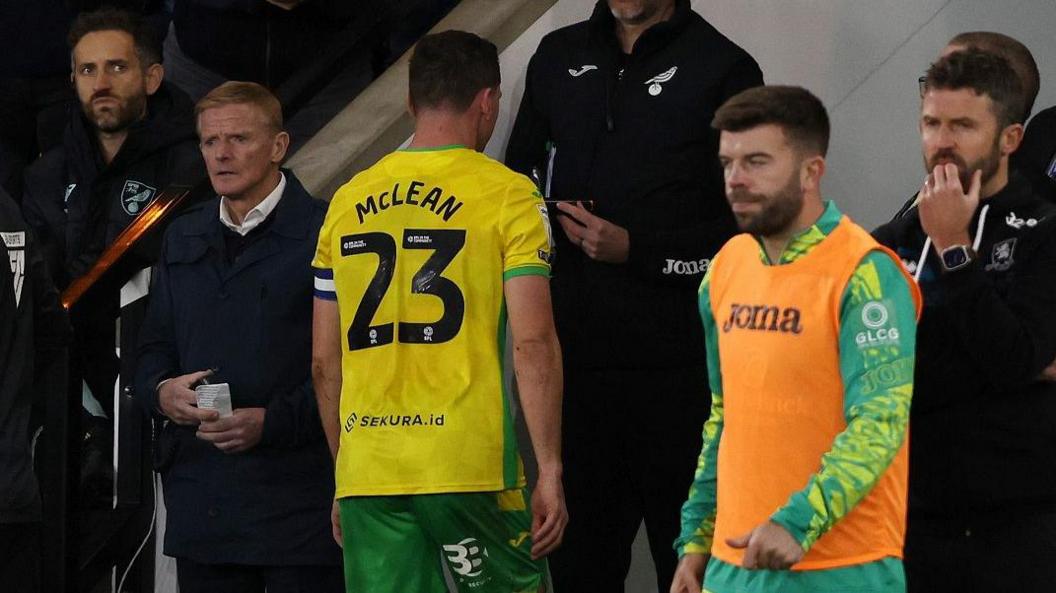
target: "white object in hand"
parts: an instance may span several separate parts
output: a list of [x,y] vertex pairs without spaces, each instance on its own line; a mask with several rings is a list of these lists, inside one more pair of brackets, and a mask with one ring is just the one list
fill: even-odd
[[210,384],[200,385],[195,388],[197,399],[197,406],[201,409],[216,410],[221,418],[228,417],[233,415],[230,389],[228,383],[219,383],[217,384]]

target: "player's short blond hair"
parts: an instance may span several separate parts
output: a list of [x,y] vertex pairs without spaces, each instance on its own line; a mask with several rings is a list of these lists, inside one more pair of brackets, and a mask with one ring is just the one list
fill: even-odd
[[228,81],[215,88],[207,94],[196,104],[195,111],[196,120],[200,117],[201,113],[207,110],[224,106],[240,104],[257,106],[263,114],[267,123],[275,132],[283,131],[283,120],[281,104],[276,96],[264,86],[254,82]]

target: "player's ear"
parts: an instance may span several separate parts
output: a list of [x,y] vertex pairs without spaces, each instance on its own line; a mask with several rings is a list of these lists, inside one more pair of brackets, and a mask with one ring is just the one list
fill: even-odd
[[804,159],[801,168],[801,186],[805,189],[809,189],[815,191],[820,192],[821,181],[826,171],[826,162],[824,157],[820,155],[815,155]]
[[479,110],[484,119],[493,121],[497,119],[499,102],[499,97],[502,91],[497,87],[488,87],[480,90],[474,98],[473,107]]
[[999,145],[1003,156],[1012,154],[1018,149],[1022,141],[1024,134],[1024,126],[1019,123],[1015,123],[1004,128],[999,135]]

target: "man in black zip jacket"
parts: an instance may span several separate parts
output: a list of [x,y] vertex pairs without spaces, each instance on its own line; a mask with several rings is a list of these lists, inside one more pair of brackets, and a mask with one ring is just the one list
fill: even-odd
[[[90,270],[105,249],[160,193],[172,184],[194,185],[204,178],[204,165],[197,147],[193,122],[193,106],[182,92],[164,83],[159,45],[147,24],[127,12],[107,9],[80,15],[71,27],[69,39],[72,50],[73,80],[82,108],[71,112],[62,144],[46,153],[27,170],[23,208],[26,219],[44,246],[51,274],[60,290]],[[115,339],[113,320],[118,316],[118,289],[129,278],[111,273],[108,283],[93,290],[73,312],[78,352],[94,355],[91,361],[83,361],[85,381],[109,416],[118,361],[112,355]],[[139,265],[127,265],[128,270],[146,268],[156,259],[158,244],[140,246],[130,255]]]
[[193,185],[204,178],[204,168],[194,135],[193,107],[185,94],[162,81],[164,72],[160,62],[160,49],[147,25],[131,14],[111,9],[80,15],[71,28],[70,39],[74,68],[73,79],[82,108],[70,114],[62,144],[45,154],[28,169],[24,207],[27,220],[53,252],[54,273],[61,287],[87,272],[110,243],[169,184]]
[[61,397],[66,387],[63,381],[66,362],[65,350],[70,331],[66,313],[59,302],[58,294],[48,275],[39,245],[23,220],[15,202],[0,188],[0,477],[0,563],[0,579],[6,590],[33,593],[39,590],[41,542],[41,500],[33,467],[31,411],[47,397]]
[[[1020,147],[1010,156],[1010,169],[1021,173],[1034,185],[1037,192],[1050,201],[1056,203],[1056,172],[1046,172],[1049,161],[1056,149],[1056,132],[1053,128],[1053,123],[1056,119],[1056,108],[1041,112],[1031,120],[1030,116],[1040,87],[1040,73],[1032,53],[1022,42],[1005,34],[989,31],[971,31],[957,34],[946,43],[938,57],[942,58],[957,51],[973,48],[993,53],[1004,57],[1023,83],[1022,110],[1015,121],[1027,125]],[[915,192],[896,213],[894,218],[900,218],[917,203],[920,194]]]
[[970,48],[944,57],[929,68],[920,124],[927,174],[919,206],[874,232],[877,240],[896,251],[919,281],[926,305],[918,328],[915,390],[911,415],[909,515],[905,555],[908,591],[932,593],[997,590],[1024,593],[1050,591],[1056,577],[1056,429],[1056,384],[1043,379],[1042,372],[1056,355],[1056,207],[1039,196],[1026,177],[1009,169],[1009,156],[1019,146],[1024,129],[1015,116],[1023,85],[1003,57]]
[[550,557],[557,591],[622,590],[630,560],[630,546],[644,517],[660,590],[668,590],[677,559],[671,545],[679,532],[679,509],[691,481],[710,404],[701,325],[695,302],[696,290],[712,256],[737,229],[725,198],[717,157],[717,134],[709,127],[715,110],[731,95],[762,83],[762,75],[754,59],[691,10],[689,0],[602,0],[589,20],[546,35],[529,64],[525,92],[506,153],[506,164],[521,173],[541,172],[548,200],[593,200],[594,212],[569,203],[551,207],[555,225],[559,224],[553,282],[555,316],[564,354],[564,464],[570,522],[562,548]]

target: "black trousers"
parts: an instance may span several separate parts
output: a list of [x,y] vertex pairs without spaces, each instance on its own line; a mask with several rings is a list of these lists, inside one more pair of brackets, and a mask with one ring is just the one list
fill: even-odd
[[990,593],[995,591],[1021,593],[1051,593],[1056,590],[1056,512],[1010,518],[978,517],[963,521],[941,521],[909,519],[905,549],[905,565],[908,593]]
[[672,544],[680,532],[680,508],[686,499],[701,448],[702,427],[710,410],[710,397],[704,366],[658,370],[611,370],[586,372],[566,369],[563,414],[563,446],[564,482],[570,519],[562,547],[549,557],[555,593],[577,593],[593,591],[622,592],[631,560],[631,547],[643,519],[656,571],[659,591],[668,592],[677,560]]
[[41,522],[0,524],[0,589],[7,591],[16,591],[20,593],[36,593],[40,590],[41,564]]
[[221,564],[216,565],[199,563],[183,558],[177,558],[177,577],[180,593],[339,593],[344,593],[343,567],[339,566],[256,566]]

